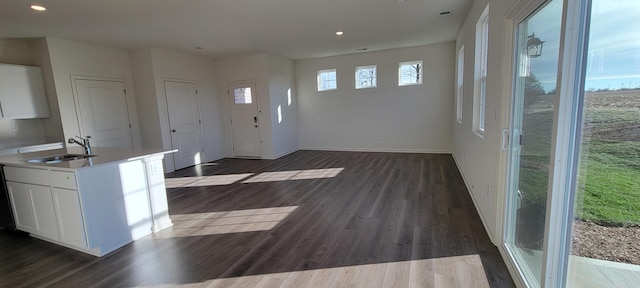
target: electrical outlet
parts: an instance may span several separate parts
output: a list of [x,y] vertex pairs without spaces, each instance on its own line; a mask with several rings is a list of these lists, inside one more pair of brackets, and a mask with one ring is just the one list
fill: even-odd
[[16,123],[12,123],[11,126],[11,130],[13,131],[17,131],[18,129],[18,125]]

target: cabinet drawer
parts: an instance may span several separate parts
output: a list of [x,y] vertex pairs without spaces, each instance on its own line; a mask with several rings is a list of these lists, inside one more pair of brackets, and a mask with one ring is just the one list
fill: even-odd
[[13,167],[4,167],[5,177],[6,180],[19,182],[26,183],[43,185],[48,186],[49,184],[47,178],[47,170],[33,169],[29,168]]
[[76,184],[76,180],[75,173],[71,172],[59,171],[49,171],[49,184],[53,187],[63,188],[70,189],[75,189],[77,188]]

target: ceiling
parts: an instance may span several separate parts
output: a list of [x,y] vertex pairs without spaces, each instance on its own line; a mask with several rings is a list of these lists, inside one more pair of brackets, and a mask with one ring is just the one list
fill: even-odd
[[[147,47],[162,47],[217,58],[263,52],[268,52],[292,59],[301,59],[355,53],[364,47],[371,51],[444,42],[455,40],[473,0],[409,0],[399,3],[394,0],[149,0],[120,0],[98,1],[76,0],[36,0],[32,2],[21,0],[0,0],[0,38],[20,38],[51,37],[98,44],[127,49]],[[30,9],[30,4],[39,4],[48,8],[43,13]],[[345,31],[340,38],[334,34],[339,30]],[[443,11],[451,11],[449,15],[441,16]]]

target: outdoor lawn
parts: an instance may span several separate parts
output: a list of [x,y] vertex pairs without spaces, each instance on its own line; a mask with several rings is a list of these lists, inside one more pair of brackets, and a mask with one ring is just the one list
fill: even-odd
[[[582,149],[578,179],[578,191],[575,210],[576,220],[605,227],[634,227],[633,233],[640,228],[640,90],[628,90],[624,91],[610,91],[588,92],[585,97],[584,121],[581,148]],[[519,212],[519,220],[525,229],[520,232],[519,238],[524,248],[541,249],[544,230],[544,221],[547,193],[551,136],[551,128],[553,116],[553,95],[542,95],[527,107],[523,121],[524,140],[522,145],[519,187],[523,194],[522,207]],[[574,235],[583,232],[574,230]],[[588,237],[579,240],[589,241]],[[611,260],[616,257],[604,257]]]

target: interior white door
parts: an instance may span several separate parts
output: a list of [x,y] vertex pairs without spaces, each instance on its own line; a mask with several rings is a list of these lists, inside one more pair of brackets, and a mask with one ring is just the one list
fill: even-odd
[[260,149],[260,143],[258,119],[258,113],[256,99],[256,87],[255,83],[238,83],[234,84],[229,84],[228,91],[230,98],[230,107],[233,148],[234,156],[239,157],[245,157],[258,158],[261,156]]
[[196,85],[192,83],[165,81],[165,87],[172,144],[173,149],[178,149],[178,152],[173,154],[175,169],[179,169],[195,165],[200,164],[204,153],[202,142],[202,134],[200,126],[199,102],[198,99]]
[[132,148],[132,139],[124,83],[120,81],[92,80],[76,79],[75,82],[79,107],[79,119],[84,136],[92,136],[91,145],[98,147],[109,147]]

